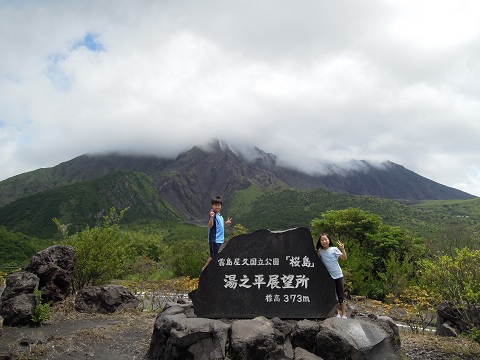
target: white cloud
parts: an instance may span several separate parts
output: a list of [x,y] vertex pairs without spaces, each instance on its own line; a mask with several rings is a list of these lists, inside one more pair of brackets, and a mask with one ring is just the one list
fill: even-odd
[[217,137],[237,147],[255,146],[277,155],[279,161],[314,171],[325,161],[346,162],[352,159],[395,162],[437,182],[480,196],[478,149],[480,126],[478,122],[480,86],[475,80],[480,76],[479,56],[480,12],[476,1],[346,1],[325,2],[249,1],[236,2],[214,1],[115,1],[44,1],[0,2],[0,33],[10,36],[0,36],[0,93],[0,179],[42,167],[52,166],[84,153],[107,151],[127,151],[175,156],[179,152]]

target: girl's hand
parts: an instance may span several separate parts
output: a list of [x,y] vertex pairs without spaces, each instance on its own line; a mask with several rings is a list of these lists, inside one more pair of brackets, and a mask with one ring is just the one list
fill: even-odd
[[346,255],[344,244],[339,241],[337,241],[338,246],[342,254],[341,253],[340,259],[345,260],[347,259],[347,253]]

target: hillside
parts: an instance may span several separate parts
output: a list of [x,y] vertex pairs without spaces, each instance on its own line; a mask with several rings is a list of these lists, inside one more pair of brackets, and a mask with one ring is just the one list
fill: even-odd
[[32,195],[26,196],[0,208],[0,224],[11,230],[43,238],[52,236],[58,232],[52,218],[59,218],[63,224],[73,224],[78,232],[88,225],[92,226],[103,221],[103,216],[107,215],[110,208],[114,207],[119,210],[130,207],[125,216],[125,221],[130,222],[144,218],[158,218],[177,221],[182,218],[170,205],[158,198],[151,178],[142,173],[120,171],[89,181],[67,185]]
[[[131,222],[144,218],[181,221],[204,224],[205,215],[209,209],[209,201],[212,195],[220,194],[224,197],[227,213],[248,228],[267,227],[273,229],[282,229],[294,226],[308,226],[311,219],[330,209],[357,207],[377,213],[390,223],[414,222],[416,227],[423,227],[433,215],[401,204],[411,204],[426,200],[452,200],[462,202],[476,197],[464,192],[436,183],[396,164],[388,162],[379,167],[365,162],[355,162],[349,171],[332,165],[328,173],[307,174],[277,165],[275,156],[256,149],[256,156],[253,162],[216,141],[208,150],[197,147],[178,155],[176,159],[168,159],[160,157],[139,157],[115,154],[103,155],[84,155],[48,169],[41,169],[13,177],[0,183],[0,224],[11,230],[23,232],[41,237],[50,236],[55,230],[52,218],[57,217],[64,223],[71,223],[81,227],[95,224],[111,206],[120,209],[130,207],[124,221]],[[435,223],[443,217],[435,215]]]

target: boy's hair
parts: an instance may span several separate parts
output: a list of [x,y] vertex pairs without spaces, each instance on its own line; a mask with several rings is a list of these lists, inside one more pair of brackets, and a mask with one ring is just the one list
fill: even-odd
[[329,242],[329,247],[332,247],[333,245],[332,239],[328,233],[321,233],[319,237],[317,242],[316,247],[317,250],[321,248],[322,247],[321,242],[321,238],[322,236],[326,236],[328,238]]
[[216,196],[211,199],[211,205],[218,204],[223,204],[221,196]]

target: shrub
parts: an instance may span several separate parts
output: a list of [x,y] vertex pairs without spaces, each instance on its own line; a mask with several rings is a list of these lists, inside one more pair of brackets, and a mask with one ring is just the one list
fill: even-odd
[[460,250],[456,249],[453,255],[444,255],[432,260],[423,260],[422,267],[423,279],[427,288],[440,296],[442,300],[453,302],[454,306],[460,310],[462,314],[462,318],[466,321],[470,329],[480,326],[476,321],[474,314],[480,303],[480,250],[472,250],[468,248],[464,248]]
[[122,219],[124,212],[129,208],[122,210],[118,215],[113,207],[108,216],[104,217],[104,223],[103,227],[88,228],[85,230],[72,236],[64,238],[64,244],[74,246],[76,253],[76,259],[73,274],[73,292],[77,291],[88,285],[101,285],[121,276],[127,263],[129,251],[128,245],[124,238],[120,237],[118,222]]
[[32,322],[36,323],[37,324],[41,324],[45,321],[49,319],[51,315],[51,307],[50,303],[43,303],[42,298],[42,294],[40,290],[35,290],[36,299],[37,305],[36,305],[34,313],[31,318]]

